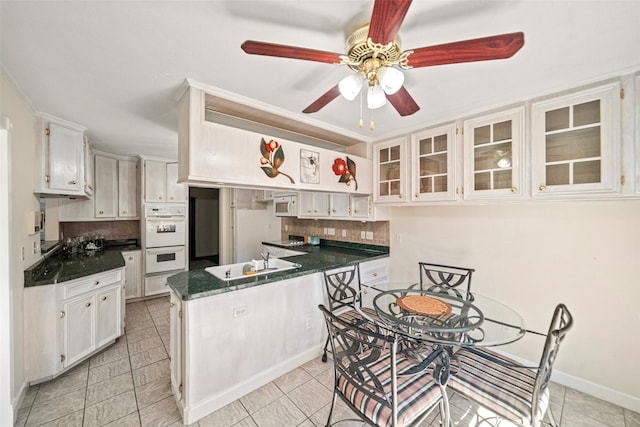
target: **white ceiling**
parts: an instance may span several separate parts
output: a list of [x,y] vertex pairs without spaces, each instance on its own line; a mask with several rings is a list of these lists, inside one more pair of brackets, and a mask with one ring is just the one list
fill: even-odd
[[2,64],[36,109],[85,126],[96,149],[127,155],[140,154],[177,157],[177,114],[175,96],[185,77],[277,109],[370,142],[496,107],[588,83],[623,72],[640,69],[640,1],[539,1],[535,0],[471,1],[414,1],[401,28],[402,50],[517,31],[525,33],[525,46],[511,59],[407,70],[405,86],[422,109],[414,115],[401,118],[390,104],[374,112],[376,131],[368,130],[369,114],[365,111],[365,129],[358,129],[359,103],[337,98],[318,113],[307,115],[300,112],[350,72],[348,68],[323,63],[245,54],[239,47],[244,40],[250,39],[344,53],[344,34],[371,15],[373,0],[176,1],[0,1],[0,51]]

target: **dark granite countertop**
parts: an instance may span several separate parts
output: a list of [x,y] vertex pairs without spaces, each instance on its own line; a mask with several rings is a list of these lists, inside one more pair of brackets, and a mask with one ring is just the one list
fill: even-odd
[[24,286],[27,287],[53,284],[76,279],[98,273],[125,266],[125,261],[121,254],[122,251],[140,249],[137,244],[127,244],[129,245],[109,246],[103,251],[94,251],[81,254],[67,255],[63,254],[61,248],[48,255],[24,271]]
[[228,281],[221,280],[204,270],[193,270],[179,273],[168,278],[168,284],[178,295],[183,301],[192,300],[284,280],[320,272],[329,269],[389,256],[388,247],[377,247],[366,245],[349,244],[348,247],[323,245],[305,248],[308,254],[282,258],[302,265],[301,267],[276,273]]

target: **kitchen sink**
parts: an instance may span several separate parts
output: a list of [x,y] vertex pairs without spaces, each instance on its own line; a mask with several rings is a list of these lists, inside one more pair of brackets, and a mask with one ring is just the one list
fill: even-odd
[[[296,263],[277,258],[271,258],[268,263],[268,268],[264,269],[264,264],[262,260],[255,262],[247,262],[204,268],[207,272],[222,280],[226,281],[249,278],[251,277],[284,271],[301,267],[301,265]],[[257,270],[252,274],[244,274],[244,268],[247,265],[253,266],[257,264]]]

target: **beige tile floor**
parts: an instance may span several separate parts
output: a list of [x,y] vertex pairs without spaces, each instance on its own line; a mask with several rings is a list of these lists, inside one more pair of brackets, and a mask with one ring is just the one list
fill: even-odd
[[[169,309],[168,298],[163,297],[127,305],[127,333],[111,346],[62,376],[51,381],[30,387],[19,411],[16,426],[153,426],[183,426],[171,391],[168,353],[169,345]],[[331,363],[321,363],[318,358],[296,369],[193,424],[197,427],[282,427],[293,426],[312,427],[325,425],[332,397],[333,375]],[[557,421],[564,427],[603,426],[628,427],[640,427],[640,414],[625,409],[554,383],[552,391],[552,409]],[[452,417],[454,426],[470,426],[485,425],[478,422],[477,415],[482,410],[455,394],[450,396]],[[345,405],[339,405],[333,421],[352,417]],[[439,425],[437,415],[433,414],[423,423],[423,427]],[[349,427],[366,425],[361,422],[343,422],[338,426]]]

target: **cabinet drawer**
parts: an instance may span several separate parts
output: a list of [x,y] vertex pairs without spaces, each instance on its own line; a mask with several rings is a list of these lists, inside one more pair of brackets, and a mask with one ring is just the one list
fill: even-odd
[[388,279],[388,259],[380,259],[378,260],[368,261],[360,263],[360,267],[361,283],[365,284],[376,281]]
[[120,282],[122,279],[122,269],[116,269],[118,270],[113,270],[103,273],[97,274],[74,280],[62,286],[62,298],[66,299],[113,284]]
[[156,276],[149,276],[145,277],[145,290],[144,295],[147,296],[168,293],[170,289],[167,283],[167,278],[169,275],[176,274],[174,273],[158,275]]

